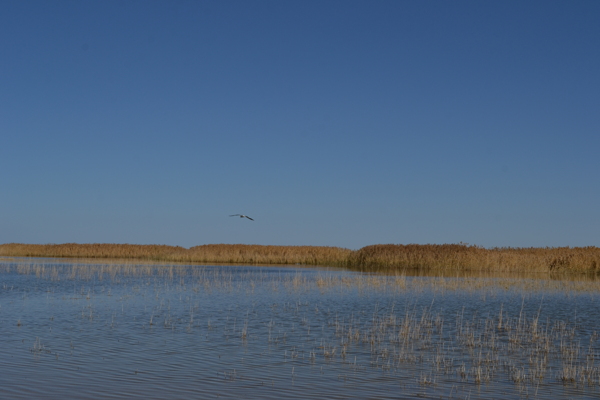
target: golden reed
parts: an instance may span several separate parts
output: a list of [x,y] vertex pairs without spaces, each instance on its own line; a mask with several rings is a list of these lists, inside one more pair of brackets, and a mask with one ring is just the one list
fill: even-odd
[[497,248],[487,249],[482,247],[464,244],[420,245],[415,244],[401,245],[391,244],[367,246],[355,251],[337,247],[315,246],[274,246],[231,244],[213,244],[197,246],[188,249],[178,246],[156,245],[108,244],[47,244],[43,245],[10,243],[0,245],[0,256],[31,257],[119,258],[177,262],[206,263],[279,264],[294,264],[335,266],[364,271],[395,271],[409,269],[460,271],[533,272],[557,272],[600,273],[600,247],[514,248]]

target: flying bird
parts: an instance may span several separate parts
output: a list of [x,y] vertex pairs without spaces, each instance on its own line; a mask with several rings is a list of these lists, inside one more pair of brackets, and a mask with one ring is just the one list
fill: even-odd
[[234,215],[230,215],[230,217],[237,216],[239,216],[241,218],[246,218],[250,220],[254,221],[254,219],[248,216],[240,214],[232,214]]

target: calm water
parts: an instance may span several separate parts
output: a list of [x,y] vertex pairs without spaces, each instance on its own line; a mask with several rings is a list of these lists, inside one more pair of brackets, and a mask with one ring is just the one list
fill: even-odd
[[596,332],[600,332],[600,283],[593,281],[552,281],[504,277],[454,278],[368,276],[345,271],[294,267],[202,266],[146,264],[99,264],[47,259],[5,259],[0,264],[0,399],[112,399],[116,398],[169,399],[241,398],[250,399],[401,399],[405,398],[482,399],[538,398],[543,399],[600,399],[600,353]]

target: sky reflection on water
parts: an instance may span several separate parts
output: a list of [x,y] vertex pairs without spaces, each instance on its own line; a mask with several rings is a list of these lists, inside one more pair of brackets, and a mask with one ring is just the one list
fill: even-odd
[[0,386],[8,399],[105,399],[117,397],[153,399],[226,398],[416,398],[542,398],[599,398],[598,350],[595,332],[599,331],[599,286],[594,280],[567,283],[505,278],[452,278],[368,276],[346,271],[298,267],[200,266],[122,263],[110,264],[25,259],[0,261],[0,318],[1,356]]

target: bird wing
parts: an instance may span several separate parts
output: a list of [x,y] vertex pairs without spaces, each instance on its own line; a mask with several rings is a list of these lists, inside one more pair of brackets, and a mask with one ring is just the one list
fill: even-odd
[[247,216],[244,216],[247,218],[253,221],[254,221],[254,219]]
[[233,216],[240,216],[240,214],[232,214],[234,215],[229,215],[230,217]]

